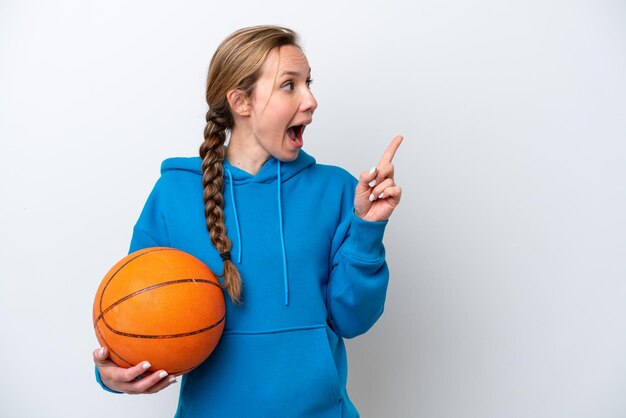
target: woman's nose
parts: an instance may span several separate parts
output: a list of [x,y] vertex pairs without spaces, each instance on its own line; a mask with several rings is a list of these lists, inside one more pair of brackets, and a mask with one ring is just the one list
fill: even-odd
[[302,111],[309,111],[313,113],[317,107],[317,102],[311,90],[307,89],[304,95],[301,105]]

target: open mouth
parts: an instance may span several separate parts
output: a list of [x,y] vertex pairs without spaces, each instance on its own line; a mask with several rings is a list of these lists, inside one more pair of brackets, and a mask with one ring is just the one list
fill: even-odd
[[303,133],[306,125],[297,125],[291,127],[287,129],[287,134],[292,142],[297,146],[301,147],[303,144]]

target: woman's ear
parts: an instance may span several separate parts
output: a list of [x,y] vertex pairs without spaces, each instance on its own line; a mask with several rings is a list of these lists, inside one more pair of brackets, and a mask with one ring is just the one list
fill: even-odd
[[235,89],[227,92],[227,99],[232,112],[239,116],[250,116],[251,106],[250,99],[244,92],[240,90]]

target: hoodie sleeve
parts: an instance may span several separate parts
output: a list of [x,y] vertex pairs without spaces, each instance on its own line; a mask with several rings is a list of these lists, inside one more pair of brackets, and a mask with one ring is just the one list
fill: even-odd
[[169,246],[170,242],[165,219],[163,212],[164,206],[164,179],[161,177],[150,194],[137,222],[134,227],[131,241],[129,251],[131,253],[145,248],[159,246]]
[[[144,248],[159,246],[169,246],[169,242],[166,225],[161,209],[162,193],[161,180],[159,180],[152,191],[133,230],[130,246],[129,254]],[[95,375],[97,383],[105,390],[114,393],[120,393],[109,388],[102,382],[99,370],[95,366]]]
[[350,193],[344,193],[342,204],[342,217],[332,242],[331,271],[328,287],[328,307],[330,315],[330,325],[338,335],[347,338],[352,338],[365,332],[372,327],[383,312],[389,276],[389,273],[385,259],[385,251],[382,241],[387,221],[377,222],[365,221],[355,215],[353,205],[355,182]]

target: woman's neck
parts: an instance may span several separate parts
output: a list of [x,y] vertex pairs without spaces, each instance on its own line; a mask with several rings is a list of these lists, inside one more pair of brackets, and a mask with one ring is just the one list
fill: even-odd
[[231,165],[240,169],[252,175],[256,175],[261,168],[270,158],[266,151],[255,141],[251,139],[251,135],[243,135],[239,132],[233,131],[228,145],[226,149],[226,158]]

